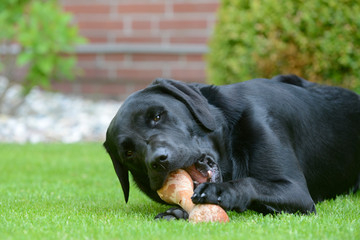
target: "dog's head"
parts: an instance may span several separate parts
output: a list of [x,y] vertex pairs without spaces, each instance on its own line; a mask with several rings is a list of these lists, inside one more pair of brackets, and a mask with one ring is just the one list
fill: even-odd
[[195,85],[187,84],[172,80],[157,79],[153,84],[141,91],[135,93],[126,100],[113,119],[108,128],[104,145],[112,160],[117,175],[119,179],[127,202],[129,195],[129,183],[128,172],[130,171],[134,180],[141,190],[154,200],[161,201],[156,192],[162,185],[169,172],[182,168],[188,171],[194,180],[195,185],[207,181],[216,182],[221,181],[221,174],[218,165],[218,150],[213,135],[218,126],[211,108],[206,99]]

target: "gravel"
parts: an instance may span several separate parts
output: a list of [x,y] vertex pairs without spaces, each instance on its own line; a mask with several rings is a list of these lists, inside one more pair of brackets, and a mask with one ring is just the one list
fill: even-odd
[[[60,93],[56,93],[48,92],[35,88],[26,96],[25,100],[14,114],[9,114],[16,104],[21,98],[21,86],[13,86],[7,93],[1,104],[3,109],[0,113],[0,142],[5,142],[24,143],[28,142],[32,143],[45,142],[59,142],[70,143],[82,141],[104,141],[106,130],[112,118],[113,118],[121,104],[120,102],[103,100],[99,101],[95,101],[78,97],[65,95]],[[0,94],[3,92],[8,83],[6,79],[0,76]]]

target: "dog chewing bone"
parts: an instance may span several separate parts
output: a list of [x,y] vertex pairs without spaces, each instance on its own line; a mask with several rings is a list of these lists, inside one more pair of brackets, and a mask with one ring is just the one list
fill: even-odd
[[189,221],[194,223],[201,222],[228,222],[229,219],[226,213],[220,206],[212,204],[200,204],[196,205],[192,202],[191,197],[193,194],[193,182],[189,174],[185,170],[179,169],[169,174],[162,188],[157,191],[157,192],[161,199],[168,203],[172,204],[176,204],[180,206],[189,213]]

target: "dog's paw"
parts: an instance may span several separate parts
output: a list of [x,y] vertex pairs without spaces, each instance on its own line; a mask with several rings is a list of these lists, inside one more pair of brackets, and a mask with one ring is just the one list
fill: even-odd
[[219,205],[225,201],[228,201],[223,192],[226,192],[226,187],[220,185],[216,183],[203,183],[196,188],[192,197],[192,201],[196,204],[202,204],[206,203],[217,204]]
[[170,208],[170,209],[163,213],[161,213],[156,216],[155,215],[155,220],[169,220],[167,221],[174,220],[187,220],[189,217],[188,213],[184,210],[182,208],[174,207],[175,208]]
[[236,190],[231,183],[223,182],[225,183],[205,183],[201,184],[196,188],[192,197],[192,201],[196,204],[202,204],[206,203],[219,205],[226,210],[234,210],[240,212],[245,211],[248,203],[248,199],[244,199],[244,196],[240,196]]

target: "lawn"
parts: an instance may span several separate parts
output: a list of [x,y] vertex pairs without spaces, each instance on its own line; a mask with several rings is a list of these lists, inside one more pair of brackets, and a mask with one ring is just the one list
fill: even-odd
[[0,144],[0,239],[180,239],[184,240],[193,239],[287,239],[360,239],[360,193],[349,196],[341,196],[334,200],[326,201],[317,205],[317,215],[306,216],[285,214],[263,216],[251,211],[241,214],[229,212],[231,222],[227,224],[216,224],[208,223],[195,225],[184,221],[154,221],[153,218],[158,212],[167,210],[168,206],[154,203],[132,185],[130,193],[129,203],[125,205],[120,185],[117,179],[110,160],[103,149],[100,143],[84,143],[80,144],[42,144],[30,145]]

